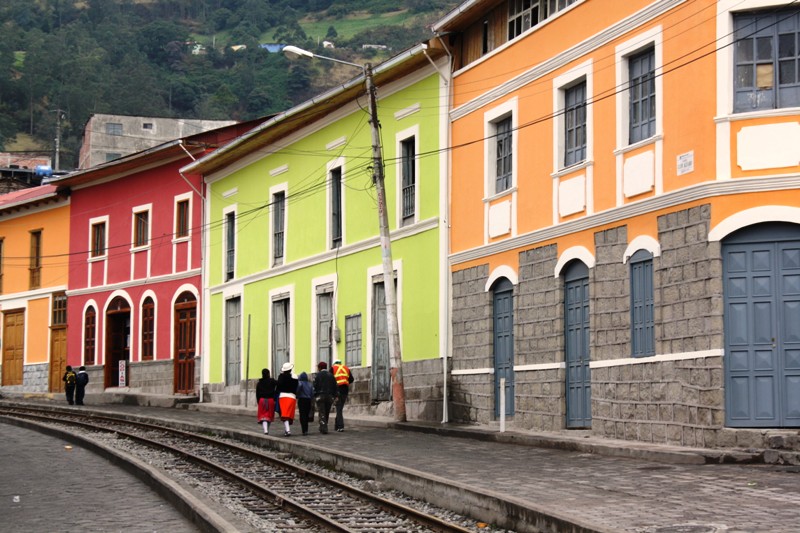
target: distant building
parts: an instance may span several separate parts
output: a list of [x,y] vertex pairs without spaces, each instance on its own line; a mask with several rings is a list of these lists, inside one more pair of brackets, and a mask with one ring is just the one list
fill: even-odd
[[280,53],[286,45],[279,43],[263,43],[259,45],[259,47],[266,50],[271,53]]
[[362,44],[362,49],[388,50],[388,46],[386,45],[372,44]]
[[335,44],[332,42],[327,40],[322,42],[323,48],[328,48],[333,49],[335,48]]
[[151,148],[170,140],[181,138],[213,129],[235,124],[236,121],[158,118],[134,116],[99,114],[93,114],[86,123],[79,158],[78,168],[82,170]]

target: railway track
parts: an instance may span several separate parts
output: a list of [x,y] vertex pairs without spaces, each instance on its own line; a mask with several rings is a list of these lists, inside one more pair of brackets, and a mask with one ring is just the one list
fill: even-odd
[[171,477],[191,480],[191,484],[203,486],[227,507],[244,511],[253,517],[249,521],[257,529],[271,529],[282,532],[305,531],[377,532],[386,531],[406,531],[467,532],[476,530],[369,492],[306,467],[240,444],[199,434],[146,423],[93,414],[76,415],[33,408],[0,406],[0,416],[35,421],[40,424],[61,426],[73,436],[78,429],[93,438],[100,438],[105,444],[129,454],[146,457],[151,464],[155,463]]

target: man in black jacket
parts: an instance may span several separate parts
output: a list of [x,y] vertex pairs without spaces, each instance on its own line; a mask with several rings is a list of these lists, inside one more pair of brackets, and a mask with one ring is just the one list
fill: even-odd
[[338,393],[338,389],[335,377],[327,369],[327,363],[323,361],[318,363],[318,372],[315,377],[313,385],[313,392],[316,402],[319,415],[319,429],[321,433],[328,434],[328,422],[329,416],[332,406],[336,400]]

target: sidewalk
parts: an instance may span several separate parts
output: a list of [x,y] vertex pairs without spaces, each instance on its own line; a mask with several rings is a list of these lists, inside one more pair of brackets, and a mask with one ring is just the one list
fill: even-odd
[[[170,424],[199,426],[226,433],[240,440],[268,444],[271,448],[375,479],[378,484],[404,483],[404,490],[415,496],[446,500],[456,511],[477,513],[476,519],[493,523],[505,516],[524,516],[525,524],[547,524],[550,531],[587,531],[653,533],[678,532],[796,532],[800,523],[800,467],[756,464],[719,464],[719,458],[748,459],[735,450],[693,450],[594,438],[584,434],[573,435],[506,432],[500,435],[494,428],[446,426],[415,423],[399,424],[387,419],[346,417],[346,432],[321,435],[313,425],[308,436],[264,436],[255,418],[255,408],[213,406],[209,404],[187,404],[183,408],[88,404],[83,410],[109,411],[158,420]],[[490,500],[506,507],[489,508],[482,502]],[[73,411],[81,408],[62,406]]]

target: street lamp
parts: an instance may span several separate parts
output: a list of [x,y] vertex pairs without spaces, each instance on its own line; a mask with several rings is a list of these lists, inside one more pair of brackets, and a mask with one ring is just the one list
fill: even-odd
[[402,363],[396,293],[386,199],[380,133],[380,125],[378,119],[376,89],[374,85],[372,68],[369,62],[362,65],[313,53],[295,46],[288,45],[283,48],[284,54],[291,59],[302,57],[323,59],[355,67],[361,69],[364,75],[367,94],[372,138],[373,168],[373,182],[375,182],[378,207],[380,241],[382,256],[383,277],[389,342],[390,371],[395,421],[406,422],[405,393],[402,372]]

